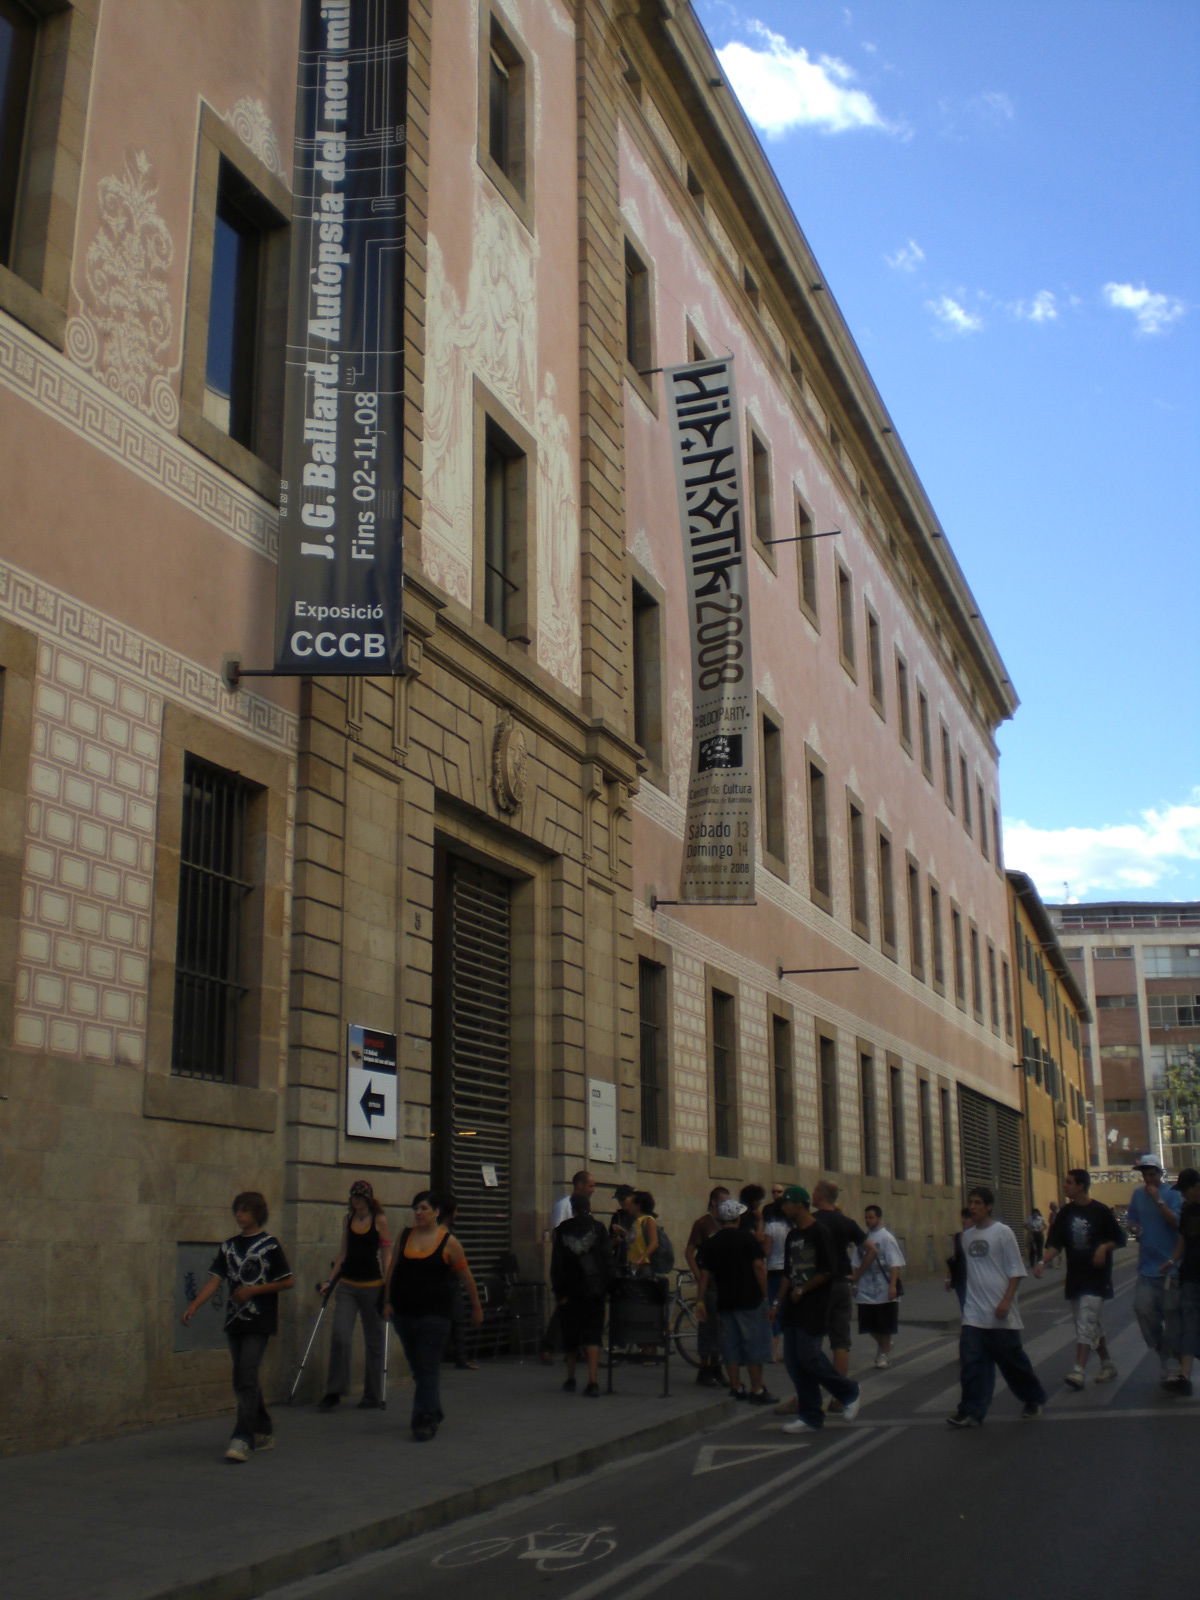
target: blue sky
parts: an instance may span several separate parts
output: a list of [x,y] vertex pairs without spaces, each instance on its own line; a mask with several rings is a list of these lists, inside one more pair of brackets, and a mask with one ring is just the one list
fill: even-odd
[[1023,703],[1000,735],[1007,864],[1031,873],[1044,899],[1149,899],[1200,899],[1200,198],[1200,2],[1186,0],[870,0],[849,6],[828,0],[694,0],[694,5],[755,128],[945,528]]

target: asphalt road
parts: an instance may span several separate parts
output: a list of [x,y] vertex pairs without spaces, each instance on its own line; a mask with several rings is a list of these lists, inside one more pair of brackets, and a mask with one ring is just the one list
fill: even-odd
[[[1105,1319],[1120,1376],[1077,1394],[1061,1381],[1073,1361],[1073,1327],[1057,1297],[1025,1310],[1025,1343],[1051,1399],[1041,1418],[1027,1422],[1002,1384],[985,1427],[960,1433],[944,1423],[958,1399],[956,1339],[915,1329],[901,1336],[891,1370],[863,1374],[863,1406],[853,1425],[831,1419],[817,1436],[788,1437],[774,1414],[743,1411],[717,1429],[274,1593],[272,1600],[456,1600],[472,1591],[493,1600],[532,1596],[569,1600],[742,1600],[748,1582],[772,1595],[806,1592],[823,1597],[1021,1600],[1027,1596],[1105,1594],[1147,1600],[1168,1585],[1191,1586],[1195,1571],[1195,1455],[1200,1402],[1166,1395],[1132,1321],[1131,1278],[1127,1271]],[[771,1388],[787,1392],[783,1369],[769,1369]],[[386,1496],[386,1483],[373,1483],[363,1493]]]

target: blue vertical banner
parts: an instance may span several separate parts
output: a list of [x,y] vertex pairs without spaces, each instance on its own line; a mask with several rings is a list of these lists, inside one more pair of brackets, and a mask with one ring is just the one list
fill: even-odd
[[756,728],[739,416],[731,359],[690,363],[665,370],[678,500],[682,525],[693,676],[693,737],[680,889],[682,903],[752,903],[755,895],[754,815]]
[[403,326],[407,0],[303,0],[298,71],[274,671],[305,675],[388,674],[402,671],[402,582]]

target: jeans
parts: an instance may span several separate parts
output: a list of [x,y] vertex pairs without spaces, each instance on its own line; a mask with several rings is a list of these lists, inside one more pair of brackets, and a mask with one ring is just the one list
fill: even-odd
[[266,1351],[269,1336],[260,1332],[227,1335],[232,1361],[232,1378],[237,1410],[233,1436],[253,1448],[256,1434],[271,1435],[272,1423],[264,1402],[259,1381],[259,1370]]
[[783,1332],[783,1352],[785,1365],[796,1392],[798,1405],[797,1416],[811,1427],[820,1428],[824,1422],[820,1391],[822,1385],[836,1399],[845,1404],[856,1399],[859,1393],[859,1384],[839,1374],[822,1348],[822,1335],[813,1335],[797,1327],[784,1327]]
[[1165,1375],[1177,1369],[1181,1342],[1180,1286],[1178,1278],[1174,1276],[1168,1278],[1156,1273],[1154,1277],[1138,1276],[1134,1296],[1134,1314],[1146,1346],[1157,1354]]
[[1014,1396],[1025,1405],[1045,1403],[1047,1396],[1022,1345],[1020,1329],[984,1329],[964,1324],[960,1334],[960,1371],[961,1389],[960,1414],[972,1416],[982,1422],[986,1416],[993,1397],[997,1367]]
[[381,1401],[385,1326],[379,1309],[380,1287],[355,1285],[340,1280],[336,1287],[326,1394],[346,1394],[350,1386],[351,1351],[355,1319],[361,1316],[365,1344],[364,1399],[377,1404]]
[[439,1423],[444,1419],[440,1404],[440,1369],[441,1357],[450,1328],[450,1319],[442,1316],[413,1316],[400,1314],[395,1317],[396,1328],[414,1381],[414,1393],[411,1420],[412,1427]]

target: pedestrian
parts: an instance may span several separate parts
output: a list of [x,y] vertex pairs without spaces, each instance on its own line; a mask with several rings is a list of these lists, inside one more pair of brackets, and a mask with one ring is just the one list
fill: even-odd
[[[841,1377],[848,1377],[850,1360],[852,1307],[854,1302],[851,1252],[864,1245],[869,1237],[855,1220],[838,1209],[836,1203],[840,1192],[837,1183],[823,1178],[815,1186],[813,1192],[813,1218],[829,1232],[834,1251],[835,1270],[827,1292],[828,1320],[826,1330],[832,1363]],[[835,1411],[841,1408],[836,1396],[829,1407]]]
[[[782,1206],[782,1199],[786,1185],[777,1183],[772,1185],[771,1200],[762,1208],[761,1221],[766,1243],[767,1289],[769,1303],[774,1308],[783,1274],[784,1260],[784,1248],[790,1224]],[[772,1362],[782,1360],[782,1327],[777,1310],[772,1310],[771,1319],[772,1347]]]
[[785,1244],[785,1265],[777,1303],[783,1328],[784,1360],[796,1394],[796,1415],[781,1431],[792,1434],[819,1430],[824,1424],[820,1391],[824,1386],[845,1421],[853,1421],[859,1409],[860,1386],[838,1370],[821,1347],[829,1328],[831,1292],[840,1272],[839,1249],[833,1228],[819,1222],[810,1209],[810,1193],[800,1185],[785,1188],[782,1204],[791,1226]]
[[1026,1222],[1029,1245],[1029,1267],[1034,1268],[1042,1259],[1047,1225],[1046,1220],[1038,1207],[1034,1206]]
[[[697,1385],[719,1388],[725,1387],[721,1366],[719,1340],[719,1312],[717,1306],[716,1286],[714,1281],[709,1284],[704,1303],[706,1316],[697,1319],[697,1356],[699,1364],[696,1380]],[[706,1211],[693,1221],[685,1249],[685,1260],[698,1285],[701,1273],[697,1255],[701,1245],[719,1229],[718,1209],[722,1200],[729,1198],[729,1189],[718,1185],[710,1191]]]
[[972,1221],[970,1209],[963,1207],[960,1213],[961,1228],[953,1237],[951,1256],[946,1258],[947,1274],[943,1285],[946,1291],[954,1290],[958,1299],[961,1312],[966,1286],[966,1270],[962,1247],[962,1230],[971,1225]]
[[900,1270],[905,1264],[903,1251],[892,1233],[883,1225],[881,1208],[871,1204],[864,1209],[864,1218],[867,1225],[866,1239],[857,1247],[852,1277],[858,1313],[858,1331],[873,1338],[877,1348],[874,1364],[879,1370],[890,1367],[890,1352],[898,1327],[898,1302],[901,1291]]
[[394,1320],[414,1382],[411,1428],[415,1441],[431,1441],[444,1418],[440,1400],[440,1362],[453,1315],[456,1277],[461,1277],[470,1302],[472,1325],[479,1326],[484,1319],[477,1289],[461,1244],[442,1223],[443,1197],[425,1189],[413,1197],[413,1226],[404,1230],[393,1252],[383,1311],[384,1319]]
[[1053,1227],[1059,1208],[1056,1202],[1051,1202],[1048,1208],[1047,1219],[1047,1228]]
[[740,1221],[740,1225],[743,1230],[752,1232],[766,1255],[769,1249],[769,1244],[762,1215],[762,1208],[765,1197],[765,1189],[760,1185],[752,1183],[743,1186],[738,1197],[746,1210]]
[[603,1331],[606,1292],[612,1277],[612,1252],[607,1228],[591,1214],[590,1196],[578,1192],[571,1197],[571,1215],[556,1227],[551,1263],[551,1286],[558,1308],[566,1361],[566,1377],[562,1386],[565,1392],[575,1392],[577,1360],[582,1349],[588,1378],[583,1393],[585,1397],[598,1397],[599,1352]]
[[632,1196],[633,1217],[628,1234],[627,1263],[632,1276],[645,1278],[653,1276],[653,1256],[658,1247],[658,1232],[653,1194],[645,1190],[635,1190]]
[[[762,1370],[770,1355],[770,1333],[767,1307],[765,1258],[754,1233],[740,1228],[740,1220],[747,1210],[741,1202],[727,1197],[718,1207],[719,1228],[700,1247],[697,1258],[701,1267],[696,1315],[701,1322],[706,1316],[705,1301],[710,1283],[715,1282],[720,1323],[720,1348],[732,1397],[758,1406],[775,1403],[763,1384]],[[749,1392],[741,1384],[741,1366],[746,1366],[750,1384]]]
[[610,1222],[610,1236],[613,1246],[615,1268],[619,1274],[624,1274],[627,1269],[628,1245],[637,1214],[634,1204],[634,1197],[637,1192],[633,1185],[621,1184],[614,1189],[613,1196],[616,1206]]
[[[552,1241],[557,1227],[572,1215],[571,1200],[575,1194],[583,1194],[590,1198],[596,1188],[596,1179],[586,1168],[573,1173],[570,1191],[555,1201],[551,1211],[547,1237]],[[552,1365],[554,1361],[554,1353],[560,1339],[559,1313],[556,1306],[544,1330],[539,1346],[539,1359],[543,1364]]]
[[[468,1357],[466,1330],[469,1322],[470,1308],[461,1276],[455,1285],[454,1307],[447,1349],[444,1354],[453,1360],[456,1370],[478,1370],[477,1363]],[[455,1220],[458,1204],[456,1196],[449,1193],[442,1193],[443,1204],[442,1221],[451,1235],[455,1235]]]
[[1041,1278],[1045,1267],[1051,1267],[1060,1252],[1066,1257],[1065,1296],[1072,1307],[1077,1341],[1075,1366],[1065,1375],[1066,1385],[1077,1390],[1084,1389],[1086,1364],[1093,1349],[1101,1362],[1096,1382],[1110,1381],[1118,1375],[1102,1327],[1101,1314],[1104,1301],[1113,1298],[1112,1265],[1114,1251],[1127,1241],[1110,1208],[1090,1196],[1090,1174],[1084,1169],[1070,1169],[1063,1180],[1067,1203],[1059,1210],[1046,1242],[1045,1257],[1034,1266],[1034,1277]]
[[189,1325],[198,1310],[225,1284],[228,1288],[224,1326],[232,1360],[232,1377],[236,1406],[235,1426],[224,1459],[243,1464],[251,1454],[274,1446],[273,1425],[262,1395],[259,1372],[269,1339],[278,1329],[278,1294],[294,1286],[294,1279],[279,1241],[264,1229],[270,1213],[262,1193],[246,1190],[233,1198],[232,1213],[239,1232],[221,1243],[209,1269],[209,1278],[182,1314],[183,1325]]
[[952,1427],[964,1429],[982,1426],[992,1401],[997,1368],[1022,1406],[1022,1417],[1029,1421],[1040,1415],[1047,1397],[1021,1342],[1022,1321],[1017,1304],[1017,1289],[1026,1269],[1015,1236],[1007,1225],[993,1218],[994,1193],[983,1184],[968,1192],[968,1205],[973,1225],[963,1230],[962,1241],[967,1278],[960,1336],[960,1404],[947,1420]]
[[1180,1348],[1181,1342],[1179,1280],[1175,1267],[1163,1265],[1173,1259],[1183,1201],[1178,1189],[1164,1188],[1164,1171],[1161,1158],[1147,1152],[1132,1167],[1141,1174],[1142,1184],[1132,1193],[1127,1210],[1128,1222],[1138,1233],[1138,1263],[1133,1312],[1145,1343],[1159,1358],[1161,1387],[1169,1391],[1180,1389]]
[[1187,1168],[1180,1172],[1175,1188],[1184,1199],[1180,1215],[1179,1235],[1170,1259],[1160,1269],[1164,1274],[1177,1266],[1180,1280],[1181,1340],[1179,1380],[1172,1386],[1175,1392],[1187,1396],[1193,1393],[1192,1371],[1195,1358],[1200,1355],[1200,1173],[1194,1168]]
[[325,1296],[334,1291],[334,1309],[327,1380],[324,1394],[316,1409],[330,1413],[349,1390],[353,1333],[356,1319],[362,1319],[365,1353],[363,1394],[359,1409],[380,1409],[383,1405],[383,1362],[387,1330],[380,1312],[381,1289],[386,1280],[390,1247],[387,1222],[382,1205],[375,1197],[370,1181],[359,1179],[349,1189],[349,1208],[343,1223],[340,1245],[328,1282],[318,1286],[318,1294]]

